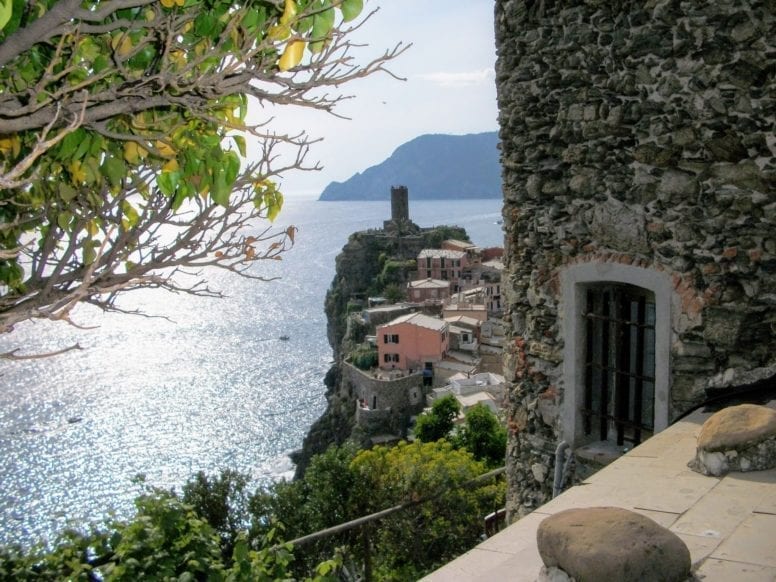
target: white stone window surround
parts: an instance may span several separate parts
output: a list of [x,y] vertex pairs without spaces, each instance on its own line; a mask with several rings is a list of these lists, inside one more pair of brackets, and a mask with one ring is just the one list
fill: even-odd
[[673,319],[679,312],[679,305],[669,273],[620,263],[600,262],[588,262],[570,266],[560,271],[561,285],[561,305],[559,311],[562,320],[564,344],[563,353],[563,401],[561,405],[562,437],[572,448],[583,444],[590,439],[584,435],[581,405],[584,399],[584,366],[585,326],[581,315],[585,305],[585,291],[589,285],[602,283],[629,284],[651,291],[655,298],[655,374],[654,435],[668,427],[671,373],[670,368],[670,356],[672,340]]

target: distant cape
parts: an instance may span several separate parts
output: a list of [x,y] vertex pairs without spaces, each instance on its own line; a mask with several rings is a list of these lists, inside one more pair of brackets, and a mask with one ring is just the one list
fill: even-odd
[[410,199],[452,199],[501,198],[501,173],[497,146],[498,138],[496,131],[476,134],[458,135],[432,134],[422,135],[398,147],[388,159],[353,176],[344,182],[330,182],[318,199],[325,201],[354,200],[389,200],[391,186],[403,185],[408,187]]

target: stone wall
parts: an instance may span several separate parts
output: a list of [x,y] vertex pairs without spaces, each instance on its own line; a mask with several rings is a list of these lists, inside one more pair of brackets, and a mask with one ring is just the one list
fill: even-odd
[[401,433],[406,427],[406,422],[410,415],[422,412],[425,399],[422,385],[423,379],[420,372],[392,380],[382,380],[364,372],[349,363],[345,362],[342,367],[343,373],[343,388],[347,387],[348,393],[353,395],[354,400],[364,400],[370,408],[375,408],[379,410],[391,410],[391,425],[396,433]]
[[776,104],[776,3],[772,0],[677,1],[673,0],[496,0],[497,81],[504,192],[506,322],[509,330],[504,371],[511,382],[508,508],[515,517],[549,499],[554,447],[563,436],[564,408],[574,387],[568,385],[568,322],[564,320],[564,278],[571,267],[582,265],[621,265],[669,282],[665,325],[670,337],[664,365],[668,383],[667,422],[704,399],[708,388],[740,384],[744,378],[776,373],[776,137],[774,131]]

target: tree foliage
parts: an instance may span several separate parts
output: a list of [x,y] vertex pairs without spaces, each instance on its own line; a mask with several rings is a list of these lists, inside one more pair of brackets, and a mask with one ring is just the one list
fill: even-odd
[[467,411],[464,424],[456,432],[453,438],[453,445],[464,448],[473,454],[475,458],[492,467],[499,467],[504,465],[505,461],[507,438],[506,428],[498,418],[485,404],[477,404]]
[[478,460],[490,467],[504,466],[507,440],[506,428],[496,415],[486,405],[478,404],[467,410],[463,424],[455,427],[455,421],[460,411],[460,405],[453,395],[449,394],[435,400],[431,409],[418,417],[414,433],[417,439],[424,442],[432,442],[442,439],[448,440],[454,447],[466,449]]
[[477,544],[483,531],[483,517],[504,504],[503,484],[490,484],[474,489],[462,488],[462,484],[485,472],[485,466],[464,450],[457,450],[447,441],[402,443],[395,447],[377,447],[360,453],[352,462],[352,470],[360,477],[357,505],[369,507],[374,511],[406,502],[432,498],[431,502],[423,503],[385,518],[371,531],[376,578],[383,580],[407,580],[416,579],[449,561]]
[[[461,485],[485,472],[485,466],[466,451],[441,442],[404,444],[361,451],[349,444],[332,448],[313,458],[302,480],[281,482],[245,495],[248,476],[228,469],[217,476],[197,475],[183,487],[183,494],[150,488],[136,500],[137,515],[128,522],[114,521],[87,534],[68,530],[53,548],[0,548],[0,580],[184,580],[243,581],[293,579],[316,580],[359,579],[368,561],[376,580],[408,580],[417,578],[472,547],[480,540],[484,516],[504,504],[504,483],[492,482],[471,489]],[[403,504],[409,506],[371,524],[293,547],[288,541],[376,512]]]
[[[222,557],[221,538],[211,525],[171,492],[155,491],[138,497],[136,518],[128,522],[114,522],[104,530],[83,534],[73,531],[66,532],[55,548],[50,550],[41,546],[25,551],[18,547],[0,549],[0,578],[4,580],[97,580],[134,582],[138,580],[155,580],[247,582],[290,579],[288,566],[292,559],[291,547],[286,544],[275,544],[272,534],[266,537],[252,550],[244,535],[239,535],[229,558]],[[339,562],[336,558],[326,560],[314,569],[309,580],[324,581],[335,580]]]
[[[312,169],[305,160],[311,140],[306,134],[286,135],[273,130],[270,118],[249,124],[248,105],[304,106],[331,112],[343,96],[328,89],[384,69],[385,63],[404,50],[400,45],[364,65],[356,64],[348,37],[362,8],[362,0],[4,0],[0,12],[0,333],[29,318],[68,319],[72,306],[85,300],[105,309],[119,309],[114,300],[119,292],[142,287],[157,287],[205,295],[219,295],[204,283],[198,270],[213,266],[260,279],[248,269],[255,260],[276,259],[293,243],[295,228],[274,231],[260,219],[274,219],[283,203],[274,179],[289,168]],[[259,144],[249,152],[246,134]]]
[[418,416],[414,432],[416,438],[424,442],[432,442],[448,437],[454,426],[454,422],[460,411],[460,405],[453,395],[449,394],[433,401],[431,410],[424,413]]

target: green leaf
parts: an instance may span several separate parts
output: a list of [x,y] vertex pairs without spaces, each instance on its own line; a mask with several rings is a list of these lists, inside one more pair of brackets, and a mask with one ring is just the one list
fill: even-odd
[[59,196],[64,202],[68,203],[74,199],[77,195],[77,190],[69,184],[65,182],[59,182],[58,185]]
[[343,16],[343,20],[346,22],[350,21],[356,18],[361,12],[363,8],[363,0],[343,0],[340,6],[341,11]]
[[246,156],[246,139],[242,136],[232,136],[233,139],[241,155],[244,157]]
[[110,156],[106,158],[100,169],[103,175],[107,177],[111,185],[118,188],[121,184],[123,179],[126,174],[126,167],[123,159]]
[[159,189],[165,196],[169,197],[174,194],[178,180],[179,174],[178,172],[161,172],[157,178],[157,185]]
[[282,208],[283,202],[283,196],[279,191],[274,191],[269,197],[267,205],[267,219],[272,223],[279,213]]
[[135,226],[139,221],[139,214],[135,209],[128,201],[124,200],[121,204],[121,208],[122,212],[126,218],[128,224],[130,228]]
[[[75,160],[80,160],[89,150],[91,143],[91,137],[87,132],[82,132],[76,148],[73,154],[72,158]],[[74,134],[78,132],[72,132],[74,133],[69,135]]]
[[173,210],[176,211],[179,209],[183,202],[187,197],[181,188],[175,195],[173,199],[172,206],[171,204]]
[[59,227],[63,230],[68,230],[72,217],[72,213],[65,211],[67,212],[61,212],[57,217],[57,223]]
[[224,157],[225,182],[230,187],[234,184],[240,169],[240,162],[239,158],[235,153],[230,151]]
[[335,18],[335,13],[330,0],[323,0],[322,5],[323,11],[315,14],[312,30],[312,39],[321,39],[325,38],[334,26]]
[[225,207],[227,207],[229,203],[229,196],[230,192],[225,178],[225,174],[223,171],[219,171],[215,175],[211,189],[211,195],[212,199],[215,203]]
[[79,128],[65,136],[61,141],[58,152],[58,158],[61,160],[71,159],[74,155],[79,146],[86,136],[85,131]]
[[0,31],[4,28],[11,18],[12,14],[12,7],[13,3],[12,0],[0,0]]

